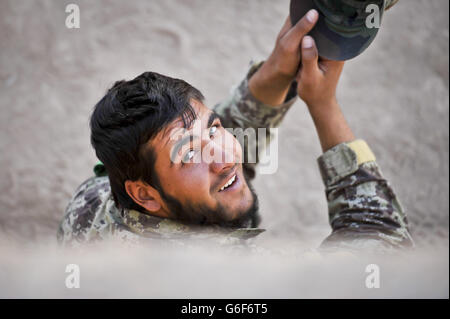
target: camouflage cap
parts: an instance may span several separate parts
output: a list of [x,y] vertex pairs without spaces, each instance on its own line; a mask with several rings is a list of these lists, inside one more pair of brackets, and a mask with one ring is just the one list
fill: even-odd
[[309,33],[315,40],[319,51],[319,55],[328,59],[335,60],[348,60],[360,55],[372,42],[378,33],[379,27],[368,25],[367,20],[372,21],[374,11],[369,6],[374,4],[378,8],[380,23],[385,11],[392,7],[399,0],[291,0],[290,9],[290,14],[292,25],[294,25],[311,9],[316,9],[319,13],[319,20],[313,30]]

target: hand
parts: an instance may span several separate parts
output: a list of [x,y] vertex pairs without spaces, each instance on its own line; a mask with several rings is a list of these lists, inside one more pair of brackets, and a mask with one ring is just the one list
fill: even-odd
[[313,9],[308,12],[303,18],[298,21],[296,25],[292,27],[290,16],[286,19],[285,23],[277,37],[275,48],[266,62],[264,67],[270,68],[272,72],[280,76],[284,76],[290,81],[294,80],[294,79],[299,67],[301,55],[301,42],[305,35],[310,32],[315,25],[318,19],[318,12]]
[[266,104],[275,106],[283,103],[285,99],[290,86],[296,75],[299,67],[301,54],[301,43],[302,39],[314,26],[318,19],[318,12],[315,10],[311,10],[292,28],[289,16],[277,37],[275,47],[270,56],[257,72],[251,78],[249,84],[250,90],[255,98]]
[[354,135],[346,121],[339,105],[336,99],[336,88],[345,62],[337,61],[333,61],[319,58],[317,49],[313,38],[309,36],[304,36],[302,43],[302,64],[297,76],[298,88],[298,93],[301,98],[307,105],[315,125],[321,144],[323,152],[341,143],[349,142],[355,139]]
[[301,99],[307,104],[308,108],[314,108],[325,107],[328,105],[334,105],[336,100],[336,90],[339,79],[345,63],[341,61],[333,61],[318,57],[318,51],[313,38],[309,36],[305,36],[302,41],[302,65],[297,75],[298,89],[298,93]]

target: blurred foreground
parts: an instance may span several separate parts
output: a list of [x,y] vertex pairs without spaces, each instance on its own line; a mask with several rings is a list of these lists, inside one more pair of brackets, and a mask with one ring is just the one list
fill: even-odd
[[[299,247],[289,243],[276,249],[238,250],[224,251],[212,246],[174,248],[155,244],[145,247],[126,247],[111,243],[98,245],[73,251],[63,250],[51,244],[1,247],[2,259],[0,266],[0,298],[449,298],[449,247],[437,247],[381,256],[357,256],[347,253],[321,254],[316,251]],[[65,280],[73,272],[65,273],[68,264],[78,264],[80,272],[80,288],[67,289]],[[376,264],[379,268],[380,288],[366,288],[367,277],[373,273],[366,273],[366,266]]]

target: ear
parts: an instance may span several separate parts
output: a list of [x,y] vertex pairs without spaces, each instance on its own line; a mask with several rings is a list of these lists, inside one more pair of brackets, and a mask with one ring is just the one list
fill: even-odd
[[125,183],[125,188],[127,193],[136,203],[144,208],[148,211],[152,213],[161,217],[168,217],[163,213],[164,216],[160,216],[161,205],[160,198],[159,194],[157,190],[151,186],[141,181],[134,181],[127,180]]

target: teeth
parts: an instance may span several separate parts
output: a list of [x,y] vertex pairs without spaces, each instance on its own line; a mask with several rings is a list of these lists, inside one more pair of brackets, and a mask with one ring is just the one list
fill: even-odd
[[236,175],[235,175],[219,190],[222,191],[229,186],[235,181],[236,177]]

